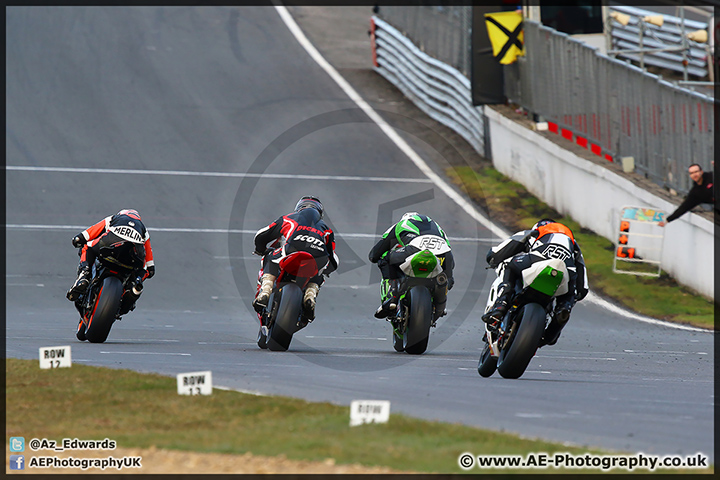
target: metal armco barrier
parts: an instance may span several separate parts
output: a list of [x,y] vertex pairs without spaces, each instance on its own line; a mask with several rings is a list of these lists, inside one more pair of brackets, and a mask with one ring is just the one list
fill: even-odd
[[485,149],[484,124],[481,108],[472,106],[470,81],[462,73],[446,64],[425,54],[400,32],[388,23],[374,16],[372,29],[375,48],[374,57],[377,63],[375,70],[393,84],[430,117],[454,130],[472,145],[482,155]]
[[436,59],[455,68],[469,78],[471,69],[471,49],[472,7],[468,6],[441,4],[429,5],[418,2],[414,5],[409,4],[400,6],[380,5],[377,11],[379,18],[392,25],[397,29],[423,52]]
[[681,193],[689,191],[691,180],[687,174],[687,167],[692,163],[698,163],[711,170],[710,161],[714,159],[714,119],[712,98],[674,85],[625,62],[605,56],[580,41],[527,19],[524,23],[526,56],[510,68],[506,77],[506,93],[512,101],[569,131],[576,137],[593,145],[617,160],[621,157],[633,156],[637,170],[661,186],[672,188]]

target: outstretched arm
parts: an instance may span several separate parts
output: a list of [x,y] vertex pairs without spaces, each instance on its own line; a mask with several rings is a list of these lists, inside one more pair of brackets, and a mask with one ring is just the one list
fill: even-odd
[[387,235],[377,242],[374,247],[370,251],[368,256],[369,260],[373,263],[377,263],[382,256],[387,252],[390,251],[394,244],[394,236]]
[[527,250],[529,239],[534,237],[532,236],[537,234],[537,230],[525,230],[516,233],[506,240],[489,250],[486,259],[487,263],[493,268],[495,268],[503,261],[514,256],[519,253]]
[[666,222],[670,222],[675,220],[693,208],[701,203],[701,199],[697,192],[695,188],[693,187],[688,194],[684,201],[677,208],[674,212],[667,217]]
[[267,226],[259,230],[256,234],[254,239],[255,249],[255,253],[263,255],[267,249],[267,246],[269,242],[276,240],[280,237],[282,229],[283,220],[281,216],[279,219]]

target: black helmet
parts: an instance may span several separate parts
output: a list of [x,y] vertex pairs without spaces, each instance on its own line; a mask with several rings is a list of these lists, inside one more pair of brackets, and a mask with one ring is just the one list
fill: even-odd
[[549,218],[545,218],[540,220],[532,227],[532,230],[536,230],[540,227],[547,225],[551,223],[558,223],[554,220]]
[[308,208],[313,208],[319,212],[321,218],[322,218],[324,210],[323,206],[319,199],[313,196],[303,196],[297,203],[295,208],[295,212],[298,212],[303,209]]

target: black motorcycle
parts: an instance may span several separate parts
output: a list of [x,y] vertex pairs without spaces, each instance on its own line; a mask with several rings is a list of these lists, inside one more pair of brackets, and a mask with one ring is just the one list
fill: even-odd
[[79,326],[76,336],[81,341],[87,340],[92,343],[101,343],[105,342],[115,321],[135,308],[135,303],[142,292],[143,283],[145,251],[142,244],[120,239],[119,242],[100,248],[94,265],[92,278],[87,289],[74,303],[81,317],[82,326]]

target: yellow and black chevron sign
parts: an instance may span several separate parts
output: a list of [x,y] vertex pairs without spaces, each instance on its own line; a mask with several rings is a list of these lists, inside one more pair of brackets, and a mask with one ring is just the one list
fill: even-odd
[[515,62],[518,55],[524,55],[523,35],[522,24],[523,19],[522,12],[518,11],[511,12],[502,12],[485,14],[486,26],[493,50],[493,56],[502,64],[509,64]]

